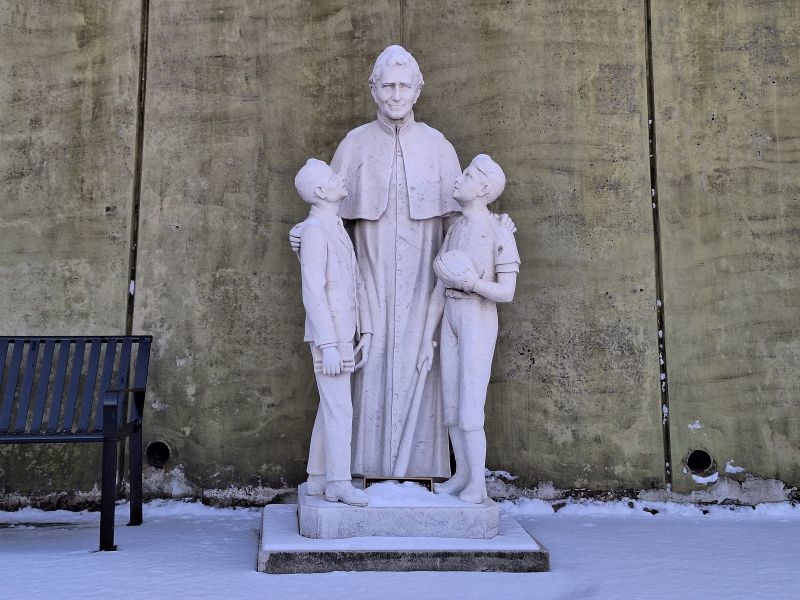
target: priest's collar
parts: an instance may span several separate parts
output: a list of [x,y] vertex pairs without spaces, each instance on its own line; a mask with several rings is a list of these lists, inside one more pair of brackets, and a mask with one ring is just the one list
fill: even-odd
[[411,129],[415,123],[413,110],[400,121],[395,121],[391,120],[379,111],[377,115],[377,119],[383,129],[388,133],[394,136],[396,132],[400,133],[404,133]]

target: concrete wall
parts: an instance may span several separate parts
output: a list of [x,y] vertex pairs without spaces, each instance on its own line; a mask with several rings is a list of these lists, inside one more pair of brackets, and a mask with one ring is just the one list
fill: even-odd
[[[0,319],[2,334],[104,334],[125,331],[135,122],[136,82],[138,72],[140,12],[136,3],[33,0],[0,2]],[[0,446],[0,486],[23,487],[35,481],[46,489],[90,488],[99,463],[99,447],[51,446]]]
[[[427,81],[416,114],[452,140],[464,165],[479,151],[488,151],[504,166],[510,182],[496,208],[516,219],[523,266],[516,301],[501,310],[501,333],[487,407],[490,467],[511,470],[526,484],[551,480],[559,487],[638,488],[664,485],[652,211],[650,193],[644,1],[520,2],[389,0],[368,3],[229,0],[151,1],[134,330],[155,335],[145,439],[167,441],[184,490],[293,485],[301,480],[317,395],[302,332],[298,266],[287,245],[287,230],[307,212],[293,190],[293,176],[309,155],[328,160],[346,131],[375,117],[366,82],[375,57],[386,44],[402,43],[416,55]],[[798,240],[797,103],[797,6],[791,3],[653,2],[654,79],[661,205],[673,460],[702,445],[720,464],[733,459],[754,475],[798,483],[798,422],[790,407],[797,394]],[[0,107],[13,117],[0,123],[0,269],[7,284],[0,289],[0,306],[10,333],[91,333],[124,329],[140,15],[139,3],[71,2],[47,3],[0,0]],[[14,449],[0,456],[0,489],[45,489],[51,463]],[[61,464],[51,487],[90,488],[97,472],[80,460]],[[686,491],[695,484],[677,469],[676,484]],[[687,428],[698,419],[705,429]]]
[[797,484],[800,480],[800,416],[796,408],[800,392],[800,124],[800,46],[800,4],[793,2],[686,2],[657,3],[653,21],[660,206],[662,217],[667,348],[671,413],[672,452],[677,490],[693,487],[694,483],[679,467],[691,450],[707,451],[723,471],[727,462],[765,477],[774,477]]

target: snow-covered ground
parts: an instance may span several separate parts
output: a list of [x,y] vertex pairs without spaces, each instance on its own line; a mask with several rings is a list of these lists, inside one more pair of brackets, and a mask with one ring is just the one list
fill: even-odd
[[97,553],[99,514],[26,509],[15,512],[0,512],[0,599],[102,599],[301,598],[391,599],[547,599],[794,600],[800,597],[800,508],[785,502],[749,508],[710,507],[652,502],[569,502],[555,513],[550,503],[524,499],[501,504],[551,551],[551,572],[530,574],[474,573],[339,573],[308,575],[265,575],[255,571],[260,511],[244,509],[214,509],[195,503],[164,501],[145,504],[145,525],[125,528],[127,505],[117,507],[117,552]]

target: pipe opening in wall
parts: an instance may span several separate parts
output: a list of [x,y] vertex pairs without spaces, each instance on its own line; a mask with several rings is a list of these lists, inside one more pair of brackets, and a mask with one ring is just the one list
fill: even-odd
[[160,441],[155,441],[148,444],[145,453],[148,464],[155,468],[163,469],[169,459],[171,454],[171,450],[167,443]]
[[707,475],[712,469],[714,462],[710,454],[704,450],[698,449],[696,450],[691,450],[686,459],[686,465],[693,474],[700,475]]

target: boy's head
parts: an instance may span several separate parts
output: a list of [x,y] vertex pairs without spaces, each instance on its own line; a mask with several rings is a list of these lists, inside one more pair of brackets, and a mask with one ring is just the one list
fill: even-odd
[[478,154],[470,164],[456,180],[452,197],[461,204],[475,200],[483,201],[487,205],[498,198],[504,189],[506,181],[505,175],[501,167],[486,154]]
[[330,166],[323,161],[311,157],[295,176],[295,186],[298,193],[305,202],[314,205],[323,202],[339,203],[349,194],[342,178],[333,172]]

